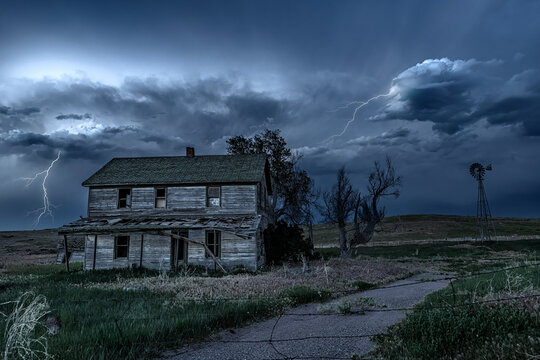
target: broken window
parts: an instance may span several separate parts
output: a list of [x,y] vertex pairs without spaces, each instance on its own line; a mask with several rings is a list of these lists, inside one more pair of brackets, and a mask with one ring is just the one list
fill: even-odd
[[165,208],[166,206],[166,189],[164,188],[156,188],[155,191],[155,208]]
[[127,188],[120,188],[122,189],[118,189],[118,208],[130,208],[131,206],[131,189]]
[[128,257],[129,247],[129,243],[130,237],[128,236],[115,236],[115,247],[114,258],[126,258]]
[[[216,230],[209,230],[211,231],[206,231],[206,245],[210,250],[215,257],[220,258],[221,256],[221,232]],[[204,253],[206,258],[210,257],[209,253]]]
[[221,194],[220,187],[218,186],[208,186],[207,189],[207,207],[217,207],[221,206],[221,202],[220,199]]

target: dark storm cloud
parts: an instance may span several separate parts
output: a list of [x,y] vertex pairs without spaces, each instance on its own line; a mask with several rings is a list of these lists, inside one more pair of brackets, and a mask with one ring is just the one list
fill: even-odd
[[[92,114],[62,113],[54,118],[58,120],[92,120],[91,126],[100,125],[113,128],[123,124],[129,124],[152,131],[156,136],[160,134],[166,137],[172,134],[184,138],[189,138],[192,143],[210,143],[226,135],[232,136],[240,133],[253,132],[253,128],[269,122],[279,126],[289,121],[289,102],[265,93],[253,91],[246,85],[224,78],[209,78],[187,83],[177,81],[161,82],[154,78],[141,79],[129,78],[122,85],[115,87],[87,81],[40,81],[32,84],[32,95],[21,99],[22,103],[45,105],[50,109],[55,109],[83,107],[92,110]],[[49,122],[45,116],[34,121],[54,127],[59,126]]]
[[[242,134],[251,135],[269,125],[280,127],[290,122],[291,105],[289,101],[280,99],[267,93],[254,91],[247,85],[233,79],[221,78],[209,78],[188,82],[172,81],[162,82],[154,78],[139,79],[130,77],[118,87],[82,80],[38,81],[17,90],[24,95],[18,100],[22,104],[47,107],[36,117],[33,112],[27,111],[27,116],[20,115],[20,119],[48,131],[39,132],[24,128],[9,128],[0,133],[0,149],[5,154],[17,154],[33,162],[46,161],[60,149],[67,159],[105,159],[113,156],[136,155],[182,154],[186,145],[194,145],[204,152],[217,145],[219,152],[224,151],[224,143],[227,137]],[[57,111],[69,108],[90,108],[91,113],[81,113]],[[6,107],[3,111],[13,113],[12,109]],[[52,117],[51,113],[61,114]]]
[[381,115],[375,115],[374,119],[432,122],[434,131],[444,134],[454,134],[481,120],[485,120],[491,125],[513,125],[519,127],[525,135],[532,136],[540,135],[540,123],[537,118],[540,111],[540,72],[536,70],[529,70],[514,76],[507,80],[493,78],[489,72],[495,67],[503,65],[499,61],[451,60],[445,58],[425,61],[401,73],[393,80],[391,91],[392,96]]
[[479,114],[487,119],[490,124],[519,125],[524,135],[531,136],[540,136],[540,70],[529,70],[515,76],[506,84],[508,95],[499,98],[495,100],[487,101],[479,112]]
[[0,115],[31,115],[31,114],[40,112],[40,109],[36,107],[17,108],[13,108],[5,106],[0,106]]
[[6,154],[14,154],[18,155],[24,160],[35,164],[45,161],[49,159],[60,150],[64,154],[62,158],[77,159],[92,159],[99,160],[107,157],[107,153],[120,148],[112,142],[104,141],[100,138],[84,135],[74,135],[62,134],[48,135],[32,133],[16,132],[5,136],[0,136],[0,150]]
[[435,131],[448,134],[454,134],[467,125],[477,120],[474,114],[474,108],[478,105],[472,93],[482,84],[483,79],[476,74],[475,69],[485,64],[474,60],[459,60],[453,61],[445,58],[441,59],[427,60],[408,69],[397,76],[392,82],[391,91],[395,94],[386,107],[384,113],[380,118],[431,122]]
[[91,115],[87,113],[83,114],[76,114],[70,113],[72,114],[61,114],[55,117],[58,120],[67,120],[69,119],[76,120],[91,119],[92,117]]

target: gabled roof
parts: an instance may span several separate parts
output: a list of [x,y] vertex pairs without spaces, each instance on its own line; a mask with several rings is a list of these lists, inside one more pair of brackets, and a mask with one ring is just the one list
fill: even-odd
[[269,183],[269,170],[265,154],[243,154],[241,155],[212,155],[188,157],[182,156],[152,157],[114,158],[81,184],[84,186],[148,185],[223,183],[257,183],[265,177]]

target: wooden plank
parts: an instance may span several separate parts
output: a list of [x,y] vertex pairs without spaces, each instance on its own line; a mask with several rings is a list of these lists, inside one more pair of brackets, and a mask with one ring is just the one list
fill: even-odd
[[64,235],[64,245],[65,255],[66,265],[66,269],[68,273],[70,272],[69,265],[69,255],[68,248],[67,235]]
[[144,234],[141,234],[141,238],[140,251],[140,256],[139,267],[142,268],[143,257],[144,241]]
[[154,187],[147,187],[143,188],[132,188],[132,210],[154,210],[155,204],[155,192]]
[[92,270],[95,270],[96,265],[96,261],[97,243],[97,235],[94,235],[94,242],[93,257],[93,261]]

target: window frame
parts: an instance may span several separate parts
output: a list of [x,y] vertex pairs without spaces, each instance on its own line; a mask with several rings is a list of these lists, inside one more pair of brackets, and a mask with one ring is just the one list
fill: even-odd
[[[155,187],[154,190],[154,208],[157,209],[166,209],[167,207],[167,196],[168,194],[167,187]],[[164,201],[164,206],[162,207],[158,207],[157,204],[158,200],[160,200],[163,199]],[[158,197],[157,192],[159,190],[160,190],[163,189],[164,191],[164,196],[162,197]]]
[[[129,235],[117,235],[115,236],[114,237],[114,259],[128,259],[129,257],[130,237]],[[119,247],[126,248],[126,256],[118,256],[118,249]],[[127,243],[122,245],[118,245],[118,242],[119,238],[127,238]]]
[[[130,187],[120,187],[122,188],[117,188],[117,209],[131,209],[132,207],[133,198],[132,193],[133,195],[133,189]],[[126,205],[124,206],[120,206],[121,199],[120,194],[121,191],[126,191],[124,190],[129,190],[129,204],[127,200],[128,199],[126,196]]]
[[[220,259],[222,254],[222,240],[221,231],[217,230],[206,230],[205,233],[205,244],[216,258]],[[209,239],[209,234],[214,234],[214,239],[212,247],[209,244],[208,237]],[[205,258],[211,258],[211,257],[205,250]],[[218,254],[216,256],[216,249]],[[217,237],[217,242],[216,240]]]
[[[213,186],[206,186],[206,207],[209,208],[217,208],[222,207],[222,188],[220,185],[217,185]],[[210,188],[218,188],[219,190],[219,195],[218,197],[211,197],[209,196]],[[217,198],[219,201],[219,205],[211,205],[210,199],[215,199]]]

